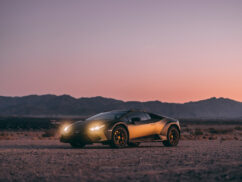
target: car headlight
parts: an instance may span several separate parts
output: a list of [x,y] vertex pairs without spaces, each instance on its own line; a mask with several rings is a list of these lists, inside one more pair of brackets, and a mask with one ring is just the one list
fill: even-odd
[[92,127],[91,126],[90,131],[97,131],[104,127],[104,125],[99,125],[97,126]]
[[70,130],[70,126],[65,126],[67,127],[64,127],[63,131],[65,132],[63,133],[68,133]]

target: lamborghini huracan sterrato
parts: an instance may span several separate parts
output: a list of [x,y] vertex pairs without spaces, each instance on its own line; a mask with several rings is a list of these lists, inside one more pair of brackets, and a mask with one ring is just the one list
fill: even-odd
[[142,142],[162,142],[166,146],[175,146],[178,144],[180,136],[180,125],[178,120],[147,112],[142,111],[128,110],[115,110],[108,112],[104,112],[93,116],[83,121],[78,121],[65,127],[62,132],[60,140],[61,142],[70,143],[74,147],[83,147],[87,144],[98,143],[108,144],[113,147],[117,148],[121,148],[129,146],[138,146]]

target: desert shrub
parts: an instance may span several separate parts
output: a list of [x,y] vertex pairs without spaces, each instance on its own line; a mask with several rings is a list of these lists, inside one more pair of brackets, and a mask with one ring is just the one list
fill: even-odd
[[49,118],[39,118],[21,117],[0,117],[0,129],[18,129],[16,130],[23,129],[30,129],[34,130],[43,129],[53,128],[53,126]]
[[218,138],[215,136],[211,136],[207,139],[210,140],[216,140]]
[[206,124],[207,125],[222,124],[229,125],[234,124],[238,125],[236,124],[241,124],[242,122],[242,120],[240,119],[231,119],[233,120],[229,119],[195,119],[189,118],[191,119],[185,118],[187,119],[183,118],[181,118],[179,119],[181,126],[185,125],[202,124],[202,125]]
[[181,127],[188,127],[188,125],[183,123],[180,123]]
[[214,128],[210,128],[209,127],[208,132],[213,134],[217,134],[217,130]]
[[234,140],[240,140],[235,136],[234,136]]
[[192,130],[189,128],[186,128],[182,129],[182,132],[190,132]]
[[209,133],[214,134],[225,134],[230,133],[234,130],[232,129],[221,129],[209,128],[208,131]]
[[233,129],[238,130],[242,130],[242,127],[238,126],[237,126]]
[[61,123],[63,121],[68,120],[71,122],[81,120],[81,118],[76,118],[72,119],[72,118],[67,119],[59,118],[51,118],[45,117],[47,118],[26,117],[1,117],[0,115],[0,130],[10,129],[17,130],[35,130],[46,129],[57,128],[60,122]]
[[194,134],[195,136],[202,135],[203,135],[203,133],[201,129],[200,128],[196,128]]
[[54,129],[47,129],[49,130],[45,130],[45,131],[42,135],[42,137],[54,137],[56,134],[56,130]]
[[233,129],[222,129],[218,131],[220,132],[218,133],[223,134],[232,133],[233,131]]

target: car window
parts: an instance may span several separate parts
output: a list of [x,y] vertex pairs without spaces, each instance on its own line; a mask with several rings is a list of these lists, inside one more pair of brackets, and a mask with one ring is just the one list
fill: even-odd
[[159,120],[164,118],[161,116],[159,116],[155,114],[149,113],[149,115],[151,118],[152,119],[159,119]]
[[150,120],[151,118],[149,114],[145,113],[144,114],[146,118],[146,120]]
[[142,121],[145,121],[149,119],[150,117],[146,114],[142,112],[137,112],[130,114],[127,118],[127,119],[130,123],[132,120],[132,118],[139,118],[141,122]]
[[109,120],[118,119],[127,112],[125,111],[110,111],[112,112],[108,112],[100,113],[91,117],[86,119],[87,121],[92,120]]

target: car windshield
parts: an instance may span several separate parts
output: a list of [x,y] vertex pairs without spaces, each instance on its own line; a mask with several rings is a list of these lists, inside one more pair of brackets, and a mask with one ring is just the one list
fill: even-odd
[[118,119],[126,113],[128,112],[126,111],[112,111],[110,112],[106,112],[98,114],[86,119],[87,121],[92,120],[111,120]]

